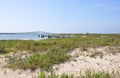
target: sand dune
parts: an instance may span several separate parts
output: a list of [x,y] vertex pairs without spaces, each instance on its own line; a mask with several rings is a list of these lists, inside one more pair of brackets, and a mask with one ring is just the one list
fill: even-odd
[[[65,73],[70,74],[79,75],[79,73],[84,71],[88,69],[96,71],[101,71],[112,72],[113,70],[118,71],[120,71],[120,54],[119,50],[115,50],[113,49],[116,49],[117,48],[115,47],[111,49],[113,50],[118,52],[115,52],[115,54],[109,50],[111,48],[109,47],[101,47],[99,48],[94,49],[92,48],[88,48],[87,50],[83,51],[82,52],[80,48],[78,48],[72,51],[69,55],[71,55],[71,59],[68,61],[64,63],[58,65],[54,65],[53,68],[53,72],[57,74],[60,74]],[[37,78],[40,72],[40,69],[37,69],[37,70],[33,72],[29,70],[15,70],[15,71],[8,68],[3,67],[7,64],[7,58],[5,56],[7,55],[0,55],[0,78]],[[94,56],[96,57],[91,57],[91,54],[96,52],[101,52],[103,53],[102,57],[99,55]],[[9,53],[7,56],[10,55]],[[118,48],[120,48],[120,47],[117,47]],[[97,53],[99,54],[101,53]]]

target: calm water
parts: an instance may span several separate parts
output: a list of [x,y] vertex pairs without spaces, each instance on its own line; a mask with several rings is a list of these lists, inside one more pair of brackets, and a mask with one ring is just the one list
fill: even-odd
[[35,40],[40,39],[44,39],[46,38],[41,38],[39,35],[35,34],[0,34],[0,40]]

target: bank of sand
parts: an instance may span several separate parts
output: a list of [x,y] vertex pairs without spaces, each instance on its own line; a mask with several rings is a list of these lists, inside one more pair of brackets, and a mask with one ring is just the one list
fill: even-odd
[[[70,74],[79,75],[80,71],[84,71],[88,69],[95,70],[97,73],[97,71],[101,71],[112,72],[113,70],[118,71],[120,71],[120,50],[118,46],[117,48],[118,50],[115,51],[115,54],[114,52],[110,52],[109,48],[110,50],[111,48],[109,47],[101,47],[94,49],[90,48],[86,50],[82,51],[78,48],[72,51],[69,55],[71,55],[71,59],[68,61],[64,63],[58,65],[54,65],[53,68],[53,72],[59,75],[63,73]],[[37,69],[37,70],[33,72],[29,70],[15,70],[15,71],[8,68],[4,68],[4,65],[8,64],[7,63],[6,55],[0,55],[0,78],[37,78],[40,72],[40,69]],[[93,52],[99,52],[98,54],[102,53],[104,55],[100,56],[102,55],[96,55],[95,57],[91,56],[92,52],[93,54],[97,54]],[[112,49],[115,49],[116,47],[112,47]]]

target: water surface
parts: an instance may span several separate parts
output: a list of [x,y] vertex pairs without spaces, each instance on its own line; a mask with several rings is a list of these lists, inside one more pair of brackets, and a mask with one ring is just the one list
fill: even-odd
[[41,38],[41,36],[37,34],[0,34],[0,40],[31,40],[44,39],[48,37]]

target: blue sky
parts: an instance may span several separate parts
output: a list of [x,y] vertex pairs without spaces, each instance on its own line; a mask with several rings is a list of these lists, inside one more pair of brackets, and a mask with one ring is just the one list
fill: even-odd
[[57,33],[87,33],[85,32],[92,33],[120,33],[120,0],[0,0],[0,32],[14,32],[39,31],[43,31]]

